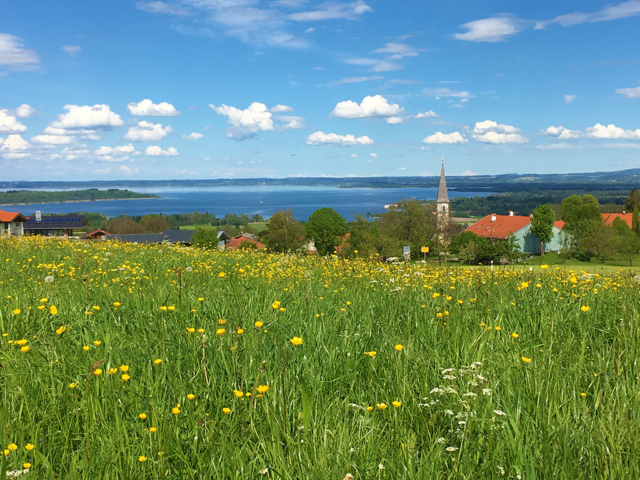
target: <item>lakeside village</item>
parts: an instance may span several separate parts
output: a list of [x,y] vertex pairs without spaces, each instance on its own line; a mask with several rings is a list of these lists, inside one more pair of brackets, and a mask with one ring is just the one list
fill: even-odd
[[525,258],[550,252],[584,261],[596,257],[604,263],[607,255],[620,254],[632,264],[633,257],[640,252],[640,221],[638,215],[640,195],[633,189],[624,207],[630,210],[619,213],[601,213],[598,202],[592,195],[572,196],[562,200],[559,220],[551,205],[540,205],[529,215],[517,215],[512,210],[506,215],[489,214],[479,219],[452,216],[443,163],[435,205],[437,211],[425,211],[425,205],[410,199],[384,206],[386,211],[369,222],[360,216],[350,224],[333,209],[323,208],[314,212],[306,223],[298,222],[290,211],[278,211],[265,223],[262,218],[230,215],[226,226],[196,225],[191,229],[175,229],[160,215],[147,215],[137,222],[125,216],[101,223],[100,228],[89,225],[86,214],[42,215],[39,210],[33,215],[0,210],[0,236],[38,236],[65,239],[99,240],[143,244],[176,244],[186,246],[192,245],[231,251],[241,249],[346,256],[388,260],[432,258],[469,264],[499,262],[503,264],[521,261]]

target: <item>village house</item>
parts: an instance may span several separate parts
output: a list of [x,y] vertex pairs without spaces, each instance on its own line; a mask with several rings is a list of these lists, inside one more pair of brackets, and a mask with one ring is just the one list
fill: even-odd
[[11,212],[0,210],[0,235],[24,235],[24,230],[23,226],[29,219],[18,212]]
[[[510,235],[514,235],[516,241],[520,249],[524,253],[531,254],[540,253],[541,242],[539,238],[530,231],[531,227],[531,218],[528,216],[516,216],[513,212],[509,212],[509,215],[501,215],[491,214],[471,225],[465,231],[472,232],[479,236],[485,237],[494,240],[506,240]],[[553,236],[550,242],[545,245],[545,252],[558,252],[563,248],[565,241],[565,233],[561,230],[565,222],[556,221],[553,228]]]
[[24,235],[34,235],[52,237],[74,237],[74,230],[82,230],[87,224],[86,216],[80,215],[52,215],[42,216],[40,211],[37,211],[34,216],[28,217],[28,221],[24,223]]

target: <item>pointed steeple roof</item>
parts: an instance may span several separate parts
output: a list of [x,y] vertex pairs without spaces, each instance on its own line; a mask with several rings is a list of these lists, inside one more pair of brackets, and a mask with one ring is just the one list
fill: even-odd
[[449,199],[448,197],[446,181],[444,168],[444,164],[442,164],[440,176],[440,180],[436,202],[439,203],[449,203]]

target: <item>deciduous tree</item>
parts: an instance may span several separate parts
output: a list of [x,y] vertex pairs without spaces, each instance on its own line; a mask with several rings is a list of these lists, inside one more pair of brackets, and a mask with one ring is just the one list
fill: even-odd
[[342,238],[346,232],[347,224],[345,219],[333,209],[324,206],[324,208],[314,211],[305,225],[306,234],[308,238],[314,241],[315,247],[319,255],[325,255],[333,253],[335,247],[342,243]]
[[531,224],[530,231],[540,239],[541,245],[541,255],[543,258],[545,251],[545,244],[550,242],[553,237],[553,229],[555,221],[555,212],[549,205],[545,204],[539,206],[533,211],[533,215],[531,219]]

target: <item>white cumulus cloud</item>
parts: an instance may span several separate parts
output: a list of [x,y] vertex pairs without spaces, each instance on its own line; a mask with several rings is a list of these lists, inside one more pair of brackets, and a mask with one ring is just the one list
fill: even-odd
[[243,110],[230,106],[224,104],[219,107],[211,104],[209,105],[211,109],[220,115],[228,117],[228,123],[235,127],[227,130],[227,137],[239,140],[254,137],[257,132],[274,131],[272,114],[263,103],[253,102],[248,108]]
[[423,139],[423,143],[428,144],[467,144],[469,140],[465,138],[458,132],[453,132],[449,134],[445,134],[441,132],[436,132],[436,133],[427,137]]
[[34,114],[36,113],[36,109],[27,104],[23,104],[16,108],[15,113],[17,117],[22,118],[28,118]]
[[26,141],[18,134],[11,134],[3,142],[0,147],[0,154],[3,158],[8,159],[17,159],[24,158],[27,154],[25,151],[29,149],[32,146]]
[[5,110],[0,110],[0,133],[5,134],[17,134],[25,132],[27,129],[27,127],[16,120],[16,117],[10,114],[8,110],[4,109]]
[[479,142],[493,144],[518,144],[527,143],[528,139],[520,134],[520,130],[512,126],[501,124],[497,124],[497,122],[487,120],[485,121],[476,123],[472,133],[473,138]]
[[464,24],[459,27],[467,31],[464,33],[457,33],[453,34],[453,38],[460,40],[479,42],[498,42],[503,40],[507,37],[520,32],[523,28],[522,22],[513,17],[504,16],[506,17],[495,17],[473,21]]
[[139,172],[139,169],[131,168],[124,165],[121,165],[119,169],[127,174],[134,174]]
[[390,117],[386,119],[386,122],[389,124],[401,124],[403,121],[404,120],[400,117]]
[[400,115],[404,115],[405,110],[396,104],[389,104],[387,100],[379,94],[374,96],[366,96],[360,104],[353,101],[347,101],[339,102],[333,110],[332,115],[336,117],[349,119],[354,118],[373,118],[396,117]]
[[462,171],[461,176],[475,176],[479,175],[471,170],[467,170],[463,172]]
[[577,97],[576,95],[570,94],[566,94],[568,95],[564,95],[564,99],[567,104],[569,104],[573,102]]
[[166,102],[155,104],[150,99],[144,99],[138,103],[130,102],[127,107],[130,114],[137,116],[175,116],[180,115],[180,112],[176,110],[174,106]]
[[67,135],[38,135],[31,138],[31,143],[41,145],[55,146],[56,145],[65,145],[70,144],[75,142],[75,136]]
[[177,156],[179,155],[178,151],[174,147],[170,147],[166,150],[162,150],[160,146],[150,146],[146,148],[145,153],[148,156]]
[[636,99],[640,99],[640,87],[636,87],[634,88],[627,88],[617,89],[616,88],[615,93],[619,94],[624,95],[628,98]]
[[372,158],[376,158],[379,156],[375,153],[370,153],[370,157]]
[[173,132],[173,128],[169,125],[163,128],[161,124],[155,124],[145,121],[140,121],[137,126],[130,127],[128,131],[124,136],[128,140],[136,142],[155,141],[162,139],[168,134]]
[[305,142],[309,145],[328,145],[351,146],[371,145],[375,142],[367,136],[357,137],[353,135],[340,135],[333,133],[326,134],[320,131],[310,134]]
[[269,109],[270,113],[280,113],[289,112],[293,111],[293,108],[289,106],[279,104]]
[[612,124],[605,126],[598,123],[593,127],[586,128],[586,133],[588,137],[596,139],[617,139],[640,140],[640,129],[632,130],[625,130]]
[[552,126],[543,131],[545,135],[557,137],[563,140],[567,140],[579,138],[583,136],[582,132],[575,130],[569,130],[562,126],[557,127]]
[[416,119],[427,118],[437,118],[441,116],[435,113],[435,112],[430,110],[423,113],[419,113],[413,117]]
[[58,119],[50,124],[53,128],[67,129],[90,128],[106,128],[122,126],[124,123],[118,114],[111,111],[109,106],[105,104],[90,106],[65,105],[64,108],[68,113],[58,115]]
[[122,155],[131,153],[135,152],[135,148],[132,143],[127,145],[112,147],[107,146],[103,146],[96,150],[96,155]]
[[203,138],[204,136],[203,134],[196,132],[194,132],[188,135],[182,135],[183,140],[184,139],[193,140],[197,140]]

